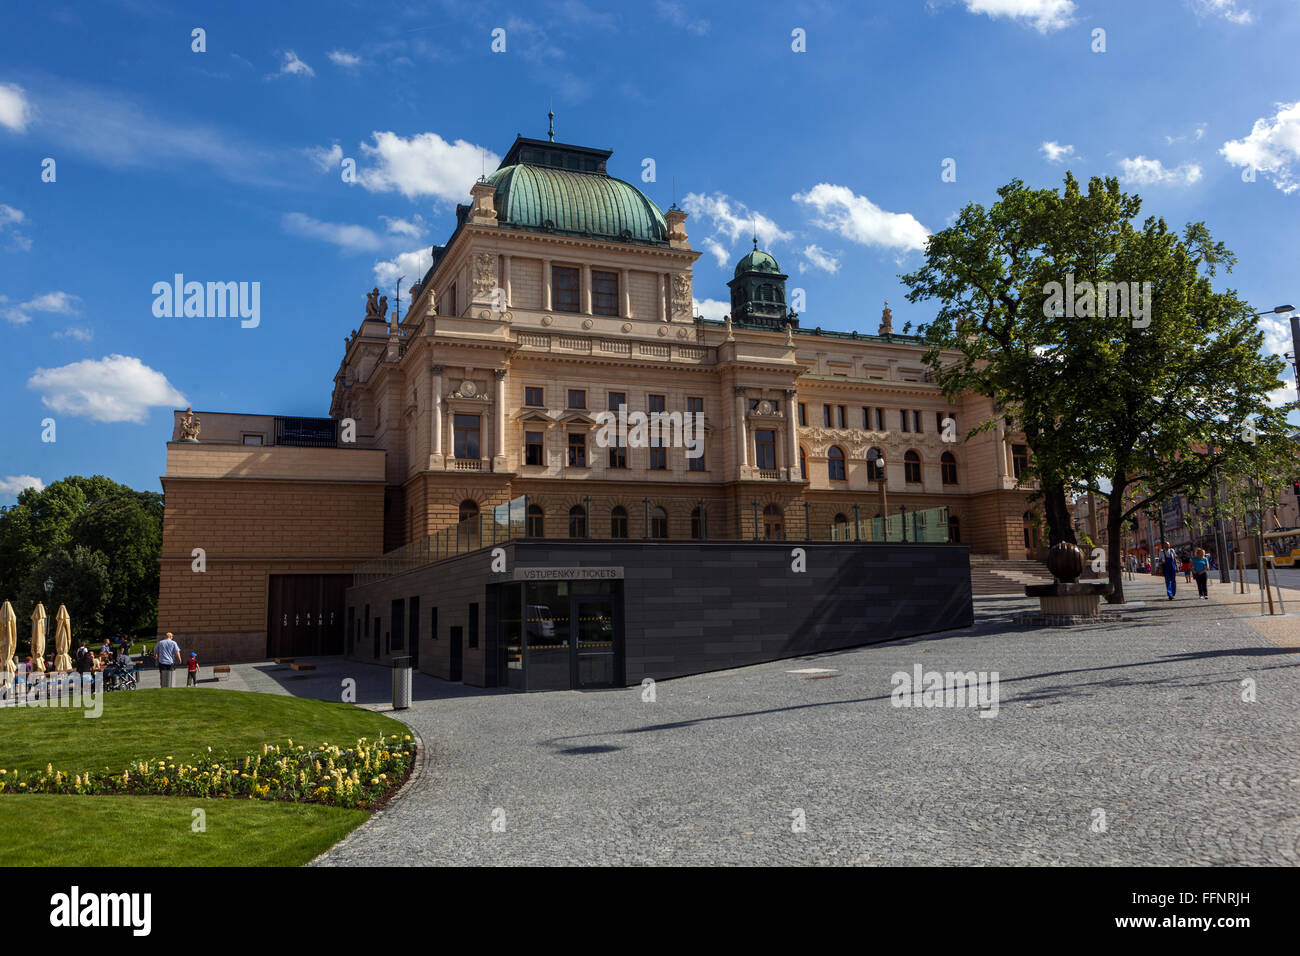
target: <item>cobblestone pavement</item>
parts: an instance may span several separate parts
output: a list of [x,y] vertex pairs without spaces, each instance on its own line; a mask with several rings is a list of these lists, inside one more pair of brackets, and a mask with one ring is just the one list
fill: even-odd
[[[400,715],[425,743],[419,775],[395,802],[319,860],[318,864],[565,863],[780,864],[1300,864],[1300,815],[1295,798],[1300,779],[1300,657],[1263,637],[1224,605],[1196,600],[1194,587],[1167,603],[1160,583],[1138,578],[1122,621],[1069,629],[1025,629],[1010,625],[1011,615],[1030,606],[1023,598],[977,598],[977,626],[957,632],[659,683],[655,702],[643,702],[641,689],[523,694],[477,693],[430,679],[419,686],[415,708]],[[970,709],[891,707],[891,674],[924,670],[999,672],[1001,706],[994,718]],[[1244,703],[1242,681],[1253,680],[1257,702]],[[807,829],[795,833],[797,810]]]

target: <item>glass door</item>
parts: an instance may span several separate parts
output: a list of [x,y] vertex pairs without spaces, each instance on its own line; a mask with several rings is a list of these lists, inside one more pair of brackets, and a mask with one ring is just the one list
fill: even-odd
[[615,686],[615,612],[613,596],[590,597],[574,596],[572,616],[574,638],[573,645],[573,688],[608,687]]

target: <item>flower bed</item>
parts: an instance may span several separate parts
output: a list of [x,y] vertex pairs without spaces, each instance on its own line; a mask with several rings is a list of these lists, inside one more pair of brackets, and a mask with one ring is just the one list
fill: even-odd
[[310,749],[289,740],[286,746],[264,744],[261,752],[240,758],[177,763],[170,757],[154,761],[138,760],[119,772],[101,771],[72,775],[48,766],[42,771],[26,772],[0,769],[0,793],[120,794],[258,799],[317,803],[340,807],[373,809],[403,780],[412,767],[415,746],[410,735],[375,739],[361,738],[347,749],[326,743]]

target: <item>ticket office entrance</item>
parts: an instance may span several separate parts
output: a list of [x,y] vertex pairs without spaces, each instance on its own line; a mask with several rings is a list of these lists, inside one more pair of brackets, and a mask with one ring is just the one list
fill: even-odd
[[591,689],[623,686],[622,580],[522,582],[496,585],[498,674],[500,685],[519,690]]

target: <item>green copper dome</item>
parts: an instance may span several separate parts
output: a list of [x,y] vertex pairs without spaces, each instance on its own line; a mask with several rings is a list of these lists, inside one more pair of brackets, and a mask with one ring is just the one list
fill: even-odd
[[496,188],[495,202],[500,224],[508,228],[524,229],[628,242],[666,244],[667,227],[663,214],[654,202],[629,183],[608,176],[602,171],[578,171],[528,163],[517,163],[497,169],[487,181]]
[[780,269],[775,259],[767,253],[757,249],[757,239],[754,238],[754,250],[744,256],[737,265],[734,272],[735,278],[750,272],[762,272],[780,274]]

